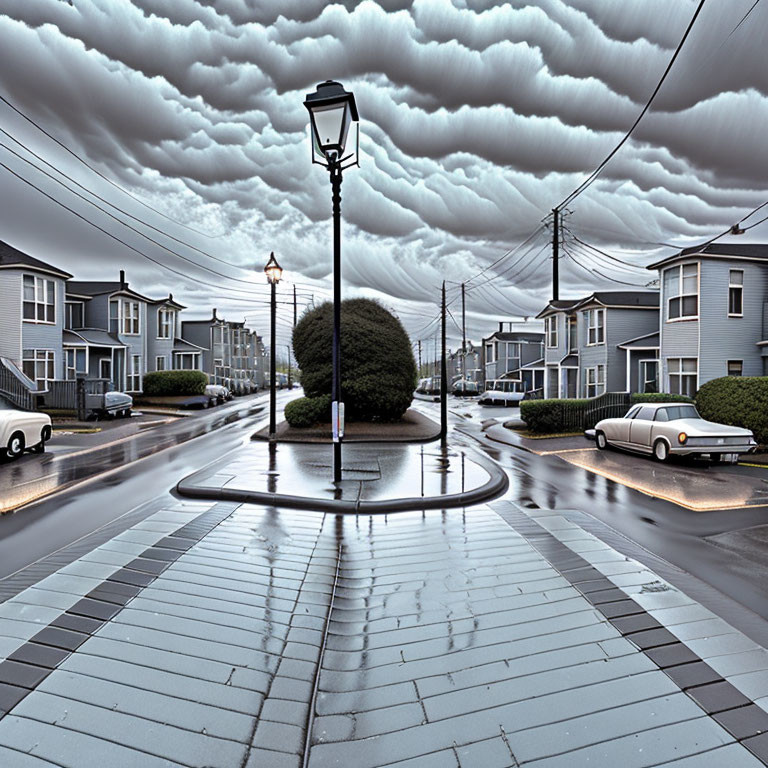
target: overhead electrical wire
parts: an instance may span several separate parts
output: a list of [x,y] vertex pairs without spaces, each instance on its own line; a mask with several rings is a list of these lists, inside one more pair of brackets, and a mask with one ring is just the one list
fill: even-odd
[[557,206],[558,209],[564,208],[590,186],[597,178],[608,163],[628,140],[635,129],[647,112],[665,81],[685,43],[706,1],[700,0],[698,5],[684,33],[654,90],[634,122],[622,138],[590,175]]

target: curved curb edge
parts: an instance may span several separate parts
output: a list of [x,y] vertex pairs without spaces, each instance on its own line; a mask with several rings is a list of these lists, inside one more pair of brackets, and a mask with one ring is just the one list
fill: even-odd
[[315,498],[237,489],[195,485],[194,479],[203,469],[183,479],[176,485],[176,492],[183,497],[206,500],[230,501],[296,509],[348,514],[382,514],[386,513],[464,507],[489,501],[503,495],[509,487],[509,477],[495,462],[478,455],[471,459],[489,473],[490,479],[483,485],[470,491],[442,496],[410,497],[376,501],[347,501]]

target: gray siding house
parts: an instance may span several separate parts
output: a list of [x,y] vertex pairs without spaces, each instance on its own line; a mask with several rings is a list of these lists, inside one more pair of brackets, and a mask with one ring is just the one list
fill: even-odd
[[169,294],[167,298],[151,301],[147,306],[147,371],[181,370],[202,370],[202,360],[203,348],[181,338],[181,324],[179,317],[185,307],[173,299],[173,295]]
[[65,315],[65,283],[70,274],[34,258],[0,240],[0,358],[5,358],[6,366],[23,371],[27,378],[36,384],[38,390],[46,390],[49,381],[63,378],[65,364],[62,337]]
[[499,330],[482,340],[482,355],[483,389],[489,380],[504,378],[523,381],[526,391],[538,389],[543,386],[544,366],[543,352],[544,334],[537,331],[503,331],[503,323],[499,323]]
[[73,346],[76,360],[78,346],[73,342],[77,336],[86,344],[85,371],[75,364],[75,374],[93,378],[109,379],[115,389],[131,393],[141,393],[143,376],[147,371],[148,343],[148,307],[151,303],[150,299],[130,289],[121,269],[119,282],[69,281],[67,288],[68,318],[67,326],[70,331],[68,347]]
[[759,376],[768,374],[768,244],[710,244],[703,247],[693,247],[648,266],[659,271],[661,291],[659,334],[662,391],[692,396],[702,384],[712,379],[730,375]]
[[[658,344],[653,348],[653,335],[658,329],[659,293],[648,291],[600,291],[578,300],[551,302],[539,315],[545,322],[545,397],[593,397],[608,391],[638,391],[642,377],[654,376]],[[644,382],[642,391],[652,391],[654,384]]]

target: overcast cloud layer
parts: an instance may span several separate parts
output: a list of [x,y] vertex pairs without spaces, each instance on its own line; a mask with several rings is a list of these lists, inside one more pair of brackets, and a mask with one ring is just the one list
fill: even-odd
[[[330,192],[326,171],[310,164],[304,96],[321,80],[336,78],[355,93],[361,120],[361,167],[345,173],[342,208],[344,294],[376,296],[397,311],[414,337],[430,335],[440,282],[468,280],[526,238],[549,211],[586,177],[629,128],[655,86],[698,3],[691,0],[539,0],[533,3],[426,0],[327,4],[310,0],[2,0],[0,22],[0,95],[131,196],[91,171],[7,105],[0,102],[0,238],[87,279],[111,279],[124,266],[132,287],[156,297],[171,291],[199,317],[215,306],[234,320],[246,316],[260,332],[267,333],[263,265],[273,249],[304,304],[328,296],[331,263]],[[670,250],[658,244],[685,245],[709,238],[767,199],[768,159],[763,128],[768,122],[768,71],[765,66],[768,3],[761,3],[739,29],[729,35],[754,0],[709,0],[653,108],[595,185],[573,203],[566,227],[585,241],[639,266]],[[488,335],[499,319],[535,315],[550,294],[545,232],[477,281],[467,296],[470,336]],[[577,296],[598,288],[641,287],[654,276],[585,252],[566,235],[566,246],[578,261],[563,259],[561,296]],[[281,304],[281,343],[289,339],[290,309]],[[760,241],[766,231],[756,227],[746,239]],[[109,211],[109,216],[73,193],[72,189]],[[87,224],[88,220],[122,240],[123,244]]]

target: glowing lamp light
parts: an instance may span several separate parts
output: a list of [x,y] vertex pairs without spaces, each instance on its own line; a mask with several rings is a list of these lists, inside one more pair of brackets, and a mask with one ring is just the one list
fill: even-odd
[[273,252],[271,252],[269,260],[264,269],[267,279],[270,284],[275,285],[280,281],[282,274],[282,269],[278,263]]

